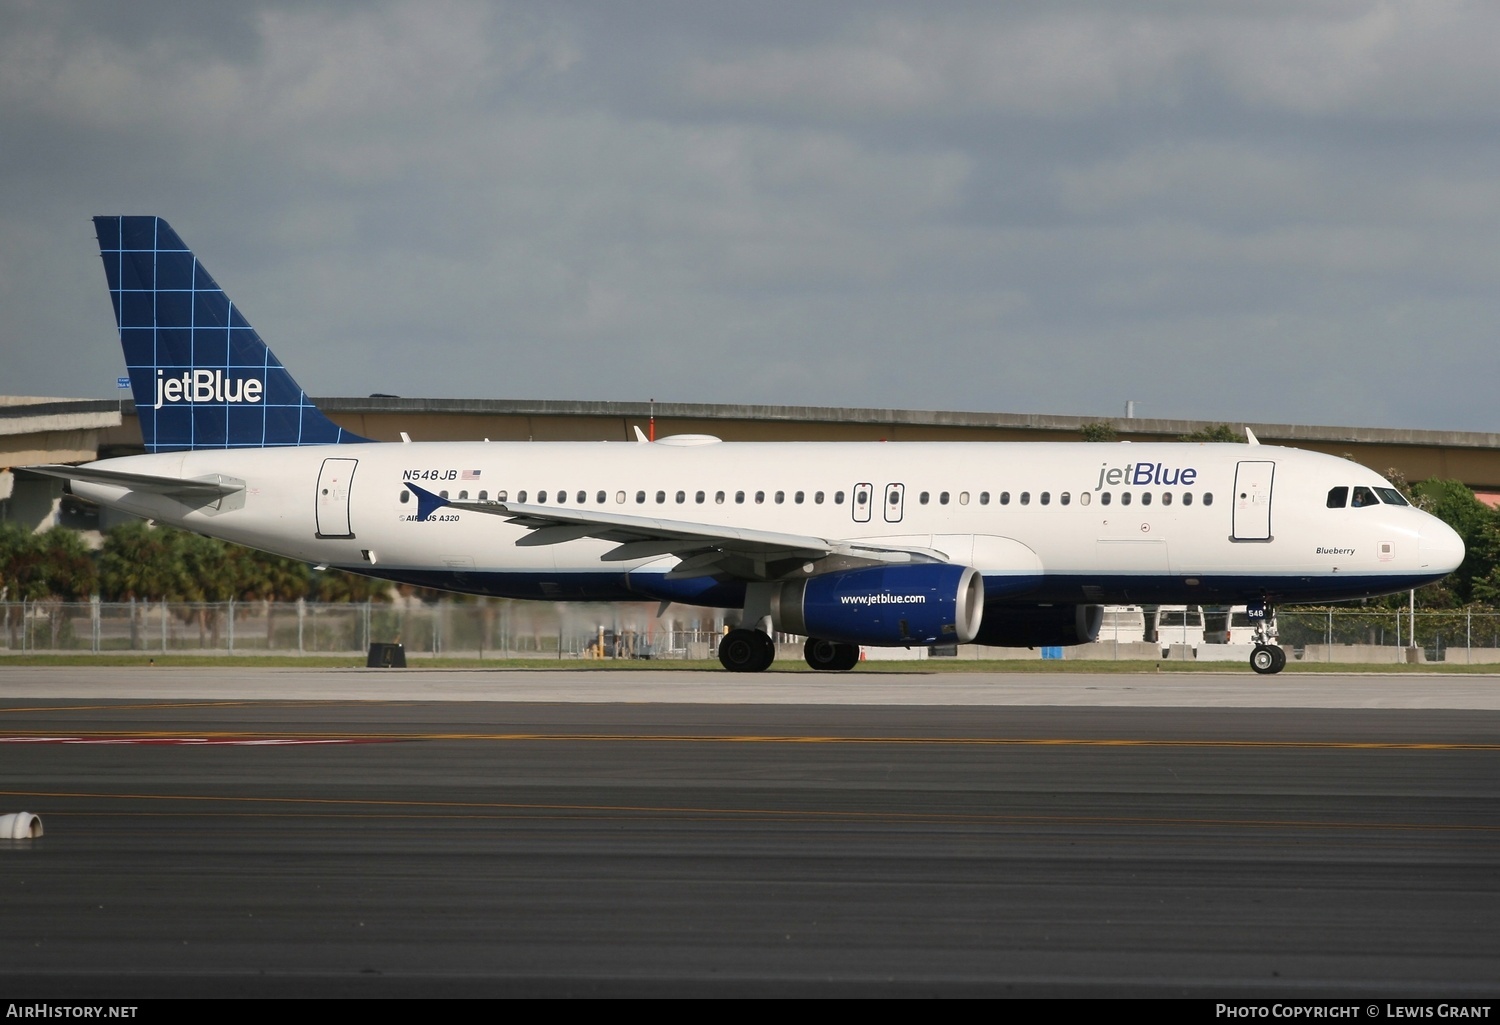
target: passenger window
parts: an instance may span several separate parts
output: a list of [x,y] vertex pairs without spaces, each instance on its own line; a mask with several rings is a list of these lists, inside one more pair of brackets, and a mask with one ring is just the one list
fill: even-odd
[[538,504],[542,504],[546,503],[548,494],[547,490],[542,490],[537,493],[536,500]]
[[703,504],[706,499],[706,493],[702,491],[697,491],[695,494],[695,504]]
[[1373,491],[1367,487],[1361,486],[1356,486],[1353,491],[1351,506],[1354,508],[1360,508],[1379,504],[1377,499]]
[[985,491],[979,494],[979,504],[983,506],[989,504],[990,496],[989,492]]
[[825,493],[821,491],[817,491],[814,495],[814,504],[823,504],[825,499]]
[[524,489],[518,492],[517,501],[520,504],[527,504],[527,493]]
[[646,494],[643,490],[636,493],[636,504],[644,504],[646,501]]
[[1152,494],[1148,492],[1142,494],[1141,499],[1141,504],[1149,506],[1152,501]]
[[686,495],[684,491],[677,491],[675,497],[676,504],[683,504],[686,500]]
[[1010,493],[1008,492],[1001,492],[999,498],[999,504],[1003,506],[1010,504]]
[[507,501],[507,491],[502,490],[496,493],[496,501],[503,502]]
[[726,496],[725,491],[717,491],[715,495],[715,504],[724,504]]
[[1040,494],[1040,504],[1044,506],[1049,505],[1051,499],[1050,492],[1044,492]]
[[805,499],[805,493],[802,491],[797,491],[794,496],[794,502],[797,504],[803,504]]
[[1060,504],[1063,506],[1069,506],[1071,498],[1070,493],[1064,492],[1059,495]]
[[745,491],[737,491],[735,495],[735,500],[736,504],[743,504],[745,500]]
[[664,504],[666,500],[666,493],[663,491],[657,491],[655,497],[656,504]]
[[845,495],[844,491],[836,491],[834,495],[834,504],[838,505],[842,505]]
[[601,489],[596,495],[596,502],[601,505],[607,503],[607,493]]
[[1100,498],[1101,504],[1106,506],[1111,504],[1111,493],[1107,492],[1100,492]]
[[1028,505],[1030,501],[1030,492],[1021,492],[1019,498],[1019,503],[1022,505]]
[[1080,504],[1086,506],[1091,503],[1091,493],[1085,492],[1080,494]]
[[411,493],[404,489],[400,494],[399,501],[403,504],[409,504]]
[[449,492],[446,490],[444,490],[439,493],[440,497],[445,499],[449,498]]
[[587,491],[579,490],[576,496],[576,502],[581,505],[586,504],[587,500]]
[[945,491],[940,493],[939,499],[939,503],[943,505],[949,504],[950,496],[948,492]]
[[625,504],[627,497],[626,492],[622,490],[616,492],[615,500],[617,504]]
[[757,491],[754,497],[755,504],[763,504],[765,500],[765,491]]
[[1182,498],[1182,504],[1185,506],[1189,506],[1193,504],[1193,492],[1185,492]]
[[1202,504],[1205,506],[1211,506],[1213,502],[1213,493],[1206,493],[1203,495]]
[[1347,486],[1339,486],[1331,489],[1328,493],[1326,504],[1327,508],[1344,508],[1347,504],[1349,489]]
[[921,505],[929,504],[930,497],[929,492],[924,491],[919,493],[918,500]]
[[959,504],[966,506],[969,502],[969,493],[965,491],[960,493],[958,497]]
[[1162,496],[1162,504],[1169,507],[1172,503],[1172,492],[1164,492]]
[[1128,492],[1123,492],[1121,496],[1121,505],[1130,505],[1132,500],[1132,493]]
[[785,495],[784,491],[777,490],[774,496],[774,502],[777,504],[784,504]]

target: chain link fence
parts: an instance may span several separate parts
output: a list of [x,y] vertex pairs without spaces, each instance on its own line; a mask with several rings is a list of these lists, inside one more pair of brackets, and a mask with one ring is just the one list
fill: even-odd
[[[492,600],[488,601],[391,604],[233,602],[219,603],[0,602],[0,653],[118,653],[362,655],[372,643],[401,643],[410,655],[461,658],[599,658],[712,659],[724,627],[723,614],[707,610],[671,610],[659,619],[654,604],[565,604]],[[1278,641],[1294,660],[1306,662],[1453,662],[1469,664],[1500,663],[1500,612],[1480,608],[1418,612],[1348,608],[1282,609],[1277,613]],[[1128,645],[1131,657],[1156,657],[1157,645]],[[992,656],[1039,657],[1034,651],[996,650]],[[1194,658],[1212,659],[1214,645],[1198,645]],[[1081,652],[1086,657],[1111,657]]]
[[218,603],[131,602],[127,603],[0,602],[0,653],[122,653],[329,655],[363,654],[372,642],[401,643],[409,654],[461,658],[711,658],[722,629],[722,616],[690,610],[686,616],[656,618],[656,605],[555,604],[497,600],[485,602],[389,603],[234,602]]

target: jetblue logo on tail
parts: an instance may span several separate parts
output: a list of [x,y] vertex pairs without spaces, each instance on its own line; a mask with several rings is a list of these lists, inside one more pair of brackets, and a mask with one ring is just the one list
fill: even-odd
[[155,216],[107,216],[94,219],[143,441],[148,452],[225,448],[324,445],[367,441],[328,419],[313,403],[191,251],[165,221]]
[[179,376],[165,377],[163,370],[157,370],[155,409],[161,409],[166,404],[185,403],[260,403],[264,389],[264,382],[256,378],[229,378],[220,370],[198,369],[186,372]]

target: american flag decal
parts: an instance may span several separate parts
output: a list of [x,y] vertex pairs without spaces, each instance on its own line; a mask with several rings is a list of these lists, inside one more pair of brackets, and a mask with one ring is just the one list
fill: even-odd
[[480,478],[481,471],[476,469],[477,470],[465,470],[461,472],[461,480],[475,480]]

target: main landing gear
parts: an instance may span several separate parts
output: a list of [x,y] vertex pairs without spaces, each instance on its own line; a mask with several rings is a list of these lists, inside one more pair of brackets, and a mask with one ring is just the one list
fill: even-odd
[[804,647],[804,656],[807,663],[813,670],[828,671],[845,671],[855,668],[859,661],[859,645],[809,638]]
[[[724,636],[719,646],[718,657],[724,668],[732,672],[760,672],[770,667],[775,657],[776,650],[774,641],[760,630],[739,628],[732,630]],[[804,655],[807,663],[813,670],[828,671],[845,671],[855,668],[859,661],[859,645],[809,638],[804,647]]]
[[732,672],[761,672],[768,668],[774,660],[776,652],[775,643],[768,635],[758,630],[740,628],[732,630],[722,638],[718,651],[718,657],[725,669]]

